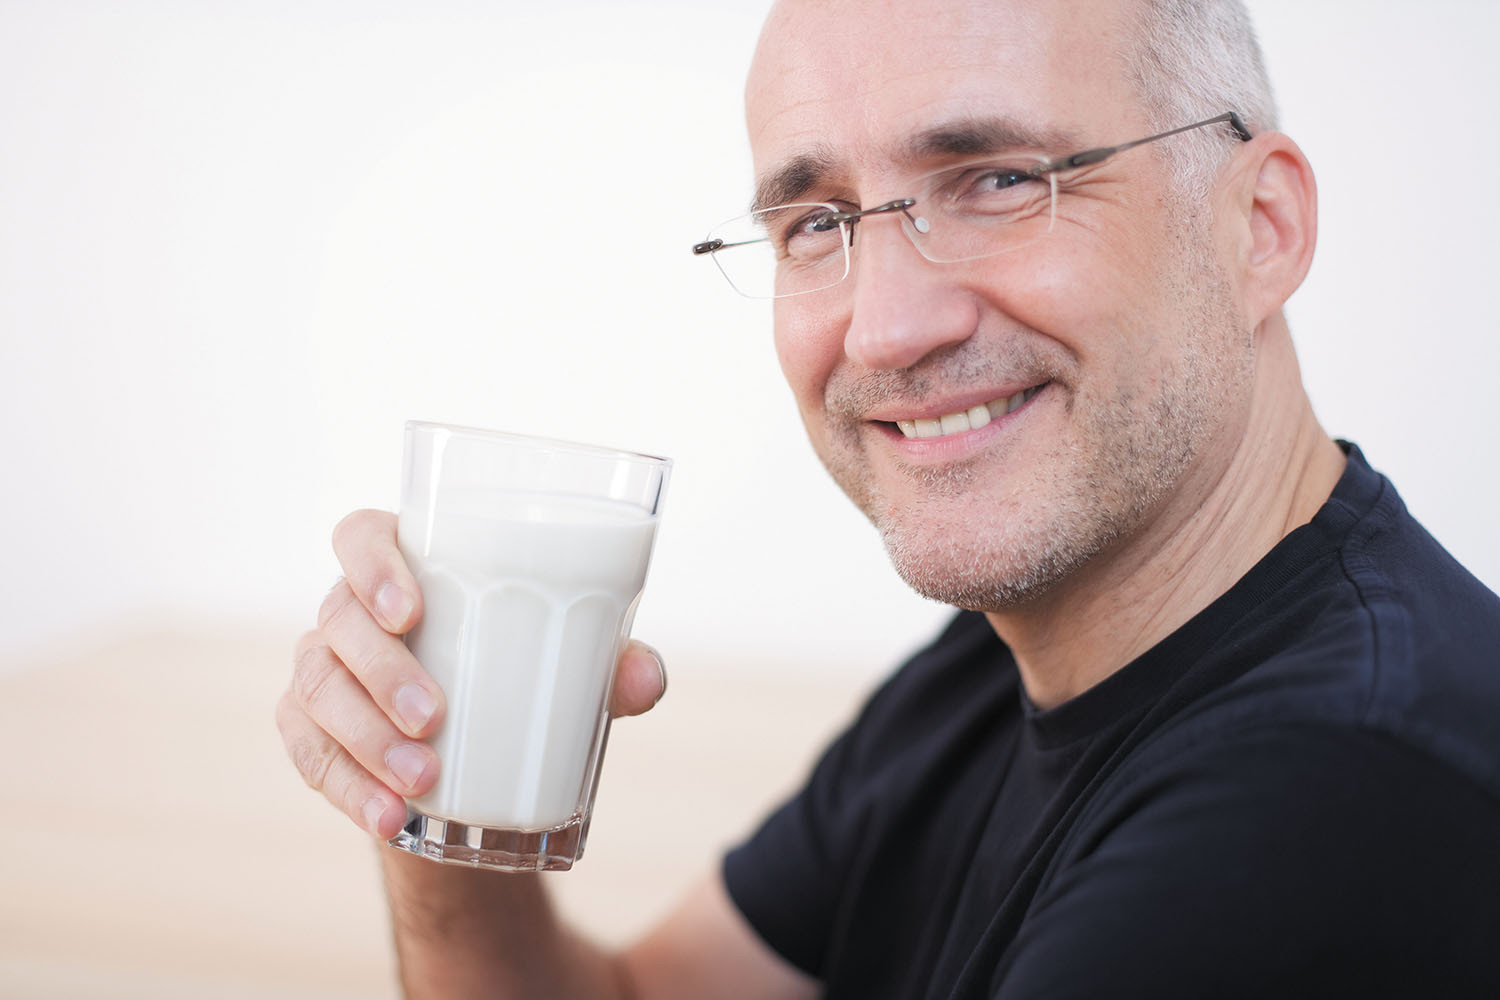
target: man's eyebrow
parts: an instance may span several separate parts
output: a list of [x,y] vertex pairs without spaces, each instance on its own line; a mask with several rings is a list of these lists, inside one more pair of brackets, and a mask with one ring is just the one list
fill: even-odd
[[[1030,126],[1010,118],[994,117],[966,117],[941,123],[919,131],[898,145],[897,155],[902,161],[916,163],[946,156],[983,155],[1021,148],[1069,153],[1082,149],[1081,138],[1069,130]],[[796,202],[817,186],[832,172],[837,159],[829,148],[820,147],[795,155],[765,175],[757,184],[751,207],[751,211]]]
[[943,156],[982,155],[1023,148],[1054,153],[1071,153],[1082,147],[1082,141],[1075,133],[1062,129],[1031,126],[1010,118],[992,117],[968,117],[938,124],[914,134],[901,145],[901,153],[906,160],[917,162]]
[[834,158],[828,150],[820,148],[796,155],[768,173],[757,183],[751,209],[755,211],[774,206],[795,202],[816,186],[832,169]]

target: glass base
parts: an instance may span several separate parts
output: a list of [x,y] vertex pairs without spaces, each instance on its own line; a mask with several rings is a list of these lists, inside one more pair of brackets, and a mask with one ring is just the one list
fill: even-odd
[[388,841],[389,846],[441,863],[504,871],[567,871],[583,853],[588,830],[589,817],[579,816],[560,826],[540,831],[488,828],[428,816],[409,809],[405,825],[397,836]]

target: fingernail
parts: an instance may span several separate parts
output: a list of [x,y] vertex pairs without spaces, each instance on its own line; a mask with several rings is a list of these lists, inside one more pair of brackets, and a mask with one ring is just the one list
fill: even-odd
[[387,805],[379,795],[368,798],[362,808],[363,821],[369,832],[376,836],[380,836],[380,823]]
[[426,689],[413,681],[400,687],[393,696],[393,705],[409,733],[415,735],[426,725],[436,710],[436,701]]
[[388,751],[385,756],[385,760],[393,775],[408,789],[414,788],[423,775],[428,765],[428,755],[412,744],[399,744]]
[[388,582],[379,587],[376,596],[376,607],[387,628],[391,630],[398,630],[404,627],[414,608],[414,603],[410,597],[396,585]]
[[659,694],[653,705],[658,704],[665,695],[667,689],[668,679],[663,659],[660,653],[653,647],[646,645],[646,650],[650,655],[656,664],[659,674],[661,689]]

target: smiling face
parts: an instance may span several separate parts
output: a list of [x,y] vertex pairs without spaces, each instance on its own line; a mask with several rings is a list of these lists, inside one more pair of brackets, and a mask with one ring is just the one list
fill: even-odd
[[[852,275],[838,286],[776,302],[777,352],[813,445],[836,480],[876,525],[902,578],[927,597],[964,607],[1001,611],[1034,599],[1095,560],[1149,534],[1151,526],[1189,512],[1228,460],[1248,414],[1255,342],[1215,239],[1211,205],[1185,203],[1170,192],[1155,147],[1147,146],[1060,176],[1053,232],[1024,248],[980,260],[935,264],[920,256],[892,213],[857,224]],[[792,0],[772,11],[746,90],[750,136],[761,186],[778,200],[819,201],[853,209],[911,195],[917,179],[981,152],[1045,157],[1135,139],[1152,131],[1119,56],[1130,29],[1127,5],[1059,0],[943,0],[939,2]]]

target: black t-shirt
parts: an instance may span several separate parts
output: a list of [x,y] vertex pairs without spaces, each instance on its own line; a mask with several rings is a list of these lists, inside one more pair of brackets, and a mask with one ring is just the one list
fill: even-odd
[[804,788],[724,861],[731,898],[773,950],[823,982],[828,998],[1435,996],[1500,996],[1500,600],[1453,560],[1408,514],[1391,485],[1350,445],[1347,467],[1329,501],[1221,597],[1155,647],[1086,692],[1046,712],[1028,703],[1009,652],[980,614],[964,613],[875,693],[852,726],[830,746]]

